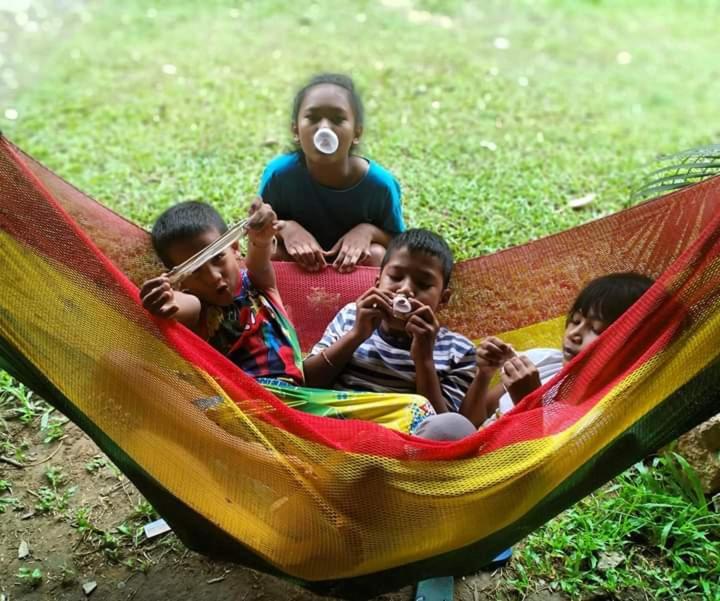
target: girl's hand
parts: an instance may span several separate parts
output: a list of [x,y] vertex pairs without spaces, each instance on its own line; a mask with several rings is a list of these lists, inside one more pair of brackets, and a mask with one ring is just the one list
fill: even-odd
[[175,293],[166,274],[150,279],[143,283],[140,292],[140,297],[144,308],[153,315],[164,318],[169,318],[176,314],[180,308],[178,303],[176,302]]
[[493,372],[501,367],[505,362],[517,356],[514,349],[509,345],[498,338],[492,336],[487,338],[477,347],[476,352],[477,363],[478,369],[487,372]]
[[324,253],[325,257],[330,258],[334,257],[333,266],[339,273],[348,273],[354,271],[358,263],[361,263],[370,257],[370,249],[372,241],[373,226],[366,224],[359,224],[350,230],[341,238],[340,238],[330,250]]
[[319,271],[326,265],[323,250],[313,236],[299,224],[294,221],[286,221],[282,230],[282,238],[284,243],[285,249],[292,260],[296,261],[301,267],[307,271]]
[[440,326],[433,310],[427,305],[425,305],[414,299],[409,299],[414,308],[407,319],[405,329],[412,338],[410,352],[411,356],[416,363],[428,359],[433,360],[433,354],[436,337]]
[[368,290],[360,296],[356,302],[356,316],[355,323],[353,327],[354,333],[358,338],[364,341],[375,331],[384,317],[392,315],[392,300],[389,294],[375,287]]
[[248,210],[248,214],[251,218],[247,225],[247,235],[249,240],[257,245],[264,246],[270,244],[272,240],[279,228],[279,223],[276,214],[270,205],[263,202],[262,198],[258,196],[253,201]]
[[501,373],[501,380],[513,401],[516,405],[523,398],[541,386],[540,376],[536,366],[532,362],[529,358],[523,355],[517,356],[517,355],[504,363]]

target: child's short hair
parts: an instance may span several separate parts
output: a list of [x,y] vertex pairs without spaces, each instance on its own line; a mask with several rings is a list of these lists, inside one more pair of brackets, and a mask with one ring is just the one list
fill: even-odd
[[591,315],[607,324],[611,324],[633,305],[655,282],[650,278],[635,272],[618,272],[599,277],[588,283],[579,294],[568,313],[568,320],[577,312],[585,316]]
[[300,89],[296,94],[293,103],[291,123],[297,124],[300,107],[308,90],[318,85],[325,84],[331,84],[345,89],[348,93],[355,120],[356,126],[362,126],[364,122],[364,111],[361,99],[355,87],[353,80],[348,75],[333,73],[322,73],[312,77],[309,82]]
[[179,203],[170,207],[160,215],[153,226],[151,233],[152,242],[155,251],[167,268],[175,267],[167,254],[169,247],[176,242],[188,239],[213,229],[217,230],[221,235],[227,231],[227,225],[218,212],[207,203],[193,200]]
[[426,229],[418,228],[412,228],[395,236],[391,239],[380,266],[381,271],[385,266],[394,252],[403,248],[407,248],[411,252],[420,252],[437,258],[441,261],[444,286],[447,287],[449,283],[454,263],[453,253],[444,239],[439,235]]

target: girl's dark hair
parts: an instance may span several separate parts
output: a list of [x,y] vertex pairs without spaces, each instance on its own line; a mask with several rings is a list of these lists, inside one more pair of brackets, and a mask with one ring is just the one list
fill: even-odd
[[569,320],[577,311],[587,318],[590,314],[609,325],[619,318],[626,311],[653,285],[654,281],[649,277],[633,272],[622,272],[610,274],[596,278],[586,285],[575,300],[568,314]]
[[382,270],[395,252],[406,247],[411,253],[420,252],[439,259],[441,264],[444,286],[448,287],[454,263],[453,254],[446,241],[440,236],[428,230],[420,228],[412,228],[395,236],[391,239],[379,268]]
[[355,87],[353,80],[348,76],[343,74],[329,73],[322,73],[312,77],[309,82],[300,89],[296,94],[293,103],[291,121],[293,124],[297,123],[300,107],[308,90],[318,85],[325,84],[331,84],[345,89],[348,93],[356,124],[362,126],[364,122],[364,111],[361,99]]
[[207,203],[192,200],[179,203],[170,207],[160,215],[153,226],[151,233],[152,244],[158,256],[168,268],[175,267],[169,257],[167,252],[170,246],[179,241],[183,241],[213,229],[217,230],[221,235],[227,231],[227,225],[218,212]]

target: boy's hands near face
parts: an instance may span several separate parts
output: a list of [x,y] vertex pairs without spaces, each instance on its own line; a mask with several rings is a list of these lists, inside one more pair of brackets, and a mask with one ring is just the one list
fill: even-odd
[[537,368],[527,356],[519,355],[512,358],[504,363],[501,373],[501,380],[513,401],[516,405],[523,398],[541,386],[541,381]]
[[409,315],[406,321],[405,328],[406,332],[410,335],[412,340],[410,349],[411,357],[417,362],[425,360],[429,360],[433,361],[433,351],[436,338],[440,325],[434,312],[430,306],[423,304],[412,297],[410,300],[413,310]]
[[366,340],[377,328],[384,317],[392,315],[392,299],[388,293],[377,288],[378,287],[372,287],[360,296],[356,302],[356,317],[353,330],[358,339]]
[[143,283],[140,292],[140,297],[144,308],[153,315],[164,318],[170,318],[178,312],[180,307],[175,298],[175,292],[166,274],[150,279]]
[[491,373],[503,366],[504,363],[517,356],[512,346],[508,344],[496,337],[491,336],[482,341],[476,350],[477,363],[478,369],[487,373]]

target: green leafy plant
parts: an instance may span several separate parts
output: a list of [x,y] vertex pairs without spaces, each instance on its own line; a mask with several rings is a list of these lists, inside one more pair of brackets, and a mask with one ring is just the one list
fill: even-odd
[[45,476],[51,486],[42,487],[35,493],[38,500],[35,506],[38,511],[43,513],[60,512],[64,511],[68,507],[69,500],[76,491],[76,487],[70,487],[64,490],[60,490],[65,484],[65,477],[60,468],[50,466],[46,469]]
[[42,583],[43,575],[39,568],[32,569],[24,566],[19,568],[16,577],[19,582],[30,588],[37,588]]
[[107,465],[107,460],[104,456],[100,455],[95,455],[92,459],[85,464],[86,471],[90,473],[94,473],[98,471]]
[[83,539],[91,534],[101,534],[104,532],[93,524],[90,519],[91,513],[91,509],[87,507],[80,507],[75,510],[71,523],[71,526],[76,529]]
[[720,143],[689,149],[672,155],[661,157],[660,161],[663,166],[649,174],[633,194],[635,199],[652,197],[697,183],[720,173]]
[[64,435],[64,425],[68,422],[67,418],[61,417],[49,417],[53,409],[50,410],[45,412],[41,420],[41,425],[40,429],[44,434],[43,442],[47,444],[63,437]]
[[52,487],[56,489],[64,484],[65,480],[65,476],[62,471],[62,468],[51,466],[45,470],[45,476]]
[[143,499],[135,505],[132,516],[134,519],[138,519],[147,522],[151,522],[159,517],[157,513],[150,503]]
[[0,514],[4,513],[9,508],[14,508],[20,506],[19,500],[14,497],[0,497]]

